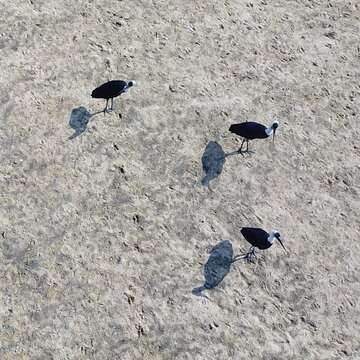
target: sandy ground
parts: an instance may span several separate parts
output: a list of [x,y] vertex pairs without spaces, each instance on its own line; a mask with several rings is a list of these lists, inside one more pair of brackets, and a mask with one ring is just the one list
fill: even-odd
[[[1,360],[130,359],[360,359],[360,292],[359,275],[360,241],[360,146],[359,142],[360,86],[360,5],[357,1],[295,0],[214,1],[100,0],[0,0],[0,8],[0,316],[0,356]],[[193,289],[204,285],[204,268],[213,247],[224,241],[235,256],[249,248],[239,231],[243,225],[280,230],[290,254],[275,246],[260,255],[256,263],[235,262],[219,286],[197,297]],[[269,123],[275,118],[280,122],[275,145],[270,140],[252,142],[253,156],[227,156],[220,176],[210,182],[211,190],[201,185],[203,153],[212,140],[226,153],[236,150],[241,141],[227,131],[230,124],[247,120]],[[110,79],[135,79],[137,86],[115,101],[117,112],[107,115],[89,115],[103,108],[105,102],[90,98],[92,89]]]

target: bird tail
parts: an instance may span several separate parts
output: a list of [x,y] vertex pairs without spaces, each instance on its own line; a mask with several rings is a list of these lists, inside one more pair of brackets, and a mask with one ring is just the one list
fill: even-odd
[[99,96],[97,89],[96,89],[92,91],[91,96],[93,98],[98,98],[102,96]]
[[237,133],[238,129],[239,131],[239,125],[241,124],[232,124],[229,129],[229,131],[233,133]]

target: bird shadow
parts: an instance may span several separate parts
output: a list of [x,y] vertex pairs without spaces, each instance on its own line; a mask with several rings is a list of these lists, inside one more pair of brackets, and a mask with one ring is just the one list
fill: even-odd
[[210,182],[220,176],[227,157],[240,154],[237,150],[229,153],[225,153],[221,146],[215,141],[209,141],[206,147],[202,156],[202,167],[205,174],[201,181],[201,184],[208,187],[210,190]]
[[209,187],[210,185],[210,181],[215,179],[220,176],[221,172],[222,172],[225,161],[226,155],[222,148],[218,143],[214,141],[210,141],[207,145],[202,156],[202,167],[205,174],[201,181],[201,185]]
[[76,108],[72,109],[70,116],[69,124],[71,128],[75,130],[75,133],[68,138],[68,140],[71,140],[79,136],[87,130],[87,126],[89,122],[92,117],[103,112],[104,111],[99,111],[94,113],[90,113],[85,107],[81,106]]
[[192,294],[208,298],[206,295],[202,294],[203,289],[204,290],[212,289],[217,287],[229,272],[232,264],[236,261],[240,259],[239,256],[233,256],[233,248],[231,242],[228,240],[223,240],[214,247],[212,249],[210,252],[210,256],[205,265],[203,270],[205,281],[203,286],[197,287],[192,290]]

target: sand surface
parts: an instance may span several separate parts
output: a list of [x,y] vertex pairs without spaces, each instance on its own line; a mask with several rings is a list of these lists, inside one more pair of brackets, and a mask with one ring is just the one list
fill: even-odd
[[[360,247],[360,129],[360,5],[358,1],[294,0],[215,1],[115,0],[0,0],[0,360],[254,359],[274,360],[291,359],[360,359],[360,286],[359,281]],[[193,289],[204,285],[204,268],[212,248],[226,239],[230,255],[245,252],[249,246],[239,232],[242,225],[280,230],[290,253],[275,245],[259,256],[255,264],[239,261],[223,269],[226,276],[216,288],[197,294]],[[228,156],[216,170],[209,189],[200,183],[204,176],[202,158],[209,142],[217,142],[218,155],[236,150],[241,141],[227,131],[231,123],[253,120],[269,124],[274,118],[281,122],[274,145],[271,140],[252,142],[253,156]],[[95,87],[110,79],[136,80],[138,85],[115,101],[116,113],[91,116],[106,104],[89,96]]]

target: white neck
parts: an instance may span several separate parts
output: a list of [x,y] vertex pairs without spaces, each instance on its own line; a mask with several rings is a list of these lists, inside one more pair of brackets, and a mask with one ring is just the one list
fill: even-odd
[[267,127],[265,131],[268,136],[272,135],[273,131],[272,124],[268,127]]
[[273,243],[275,239],[275,235],[273,235],[277,232],[274,230],[272,231],[271,232],[268,238],[269,243],[273,244],[271,243]]

